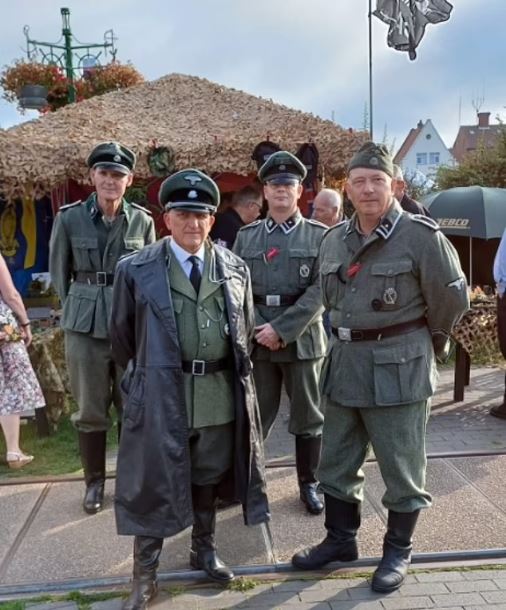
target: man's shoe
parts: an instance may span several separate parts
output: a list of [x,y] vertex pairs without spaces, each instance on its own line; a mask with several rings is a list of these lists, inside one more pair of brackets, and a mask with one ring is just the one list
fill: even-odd
[[138,578],[134,578],[132,584],[132,590],[129,596],[122,606],[122,610],[144,610],[148,607],[148,603],[158,594],[158,588],[156,578],[151,576],[147,577],[143,576]]
[[506,403],[503,402],[503,403],[497,406],[491,408],[489,412],[490,415],[501,419],[506,419]]
[[307,511],[311,514],[318,515],[322,513],[324,509],[324,505],[317,493],[317,483],[300,483],[300,498],[306,507]]
[[215,550],[211,549],[204,549],[196,551],[191,550],[190,555],[190,564],[194,569],[203,570],[205,571],[211,580],[220,584],[227,584],[236,578],[234,574],[219,558]]
[[101,511],[103,507],[104,491],[104,480],[97,480],[90,483],[86,488],[83,504],[84,511],[88,514],[95,514]]

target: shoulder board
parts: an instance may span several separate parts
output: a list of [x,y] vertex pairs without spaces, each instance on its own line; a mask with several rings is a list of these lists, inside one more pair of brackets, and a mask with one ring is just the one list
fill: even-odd
[[316,226],[317,226],[326,230],[328,227],[324,224],[319,221],[316,220],[311,218],[306,218],[306,221],[310,224]]
[[410,219],[416,222],[424,225],[430,228],[435,231],[438,231],[440,228],[435,220],[427,216],[420,214],[409,214]]
[[71,208],[78,206],[82,204],[82,202],[83,201],[79,200],[78,201],[64,205],[59,208],[59,211],[65,211]]
[[151,216],[152,214],[152,212],[150,210],[143,206],[139,204],[133,202],[129,202],[130,206],[131,206],[136,209],[140,210]]
[[263,219],[259,219],[255,221],[244,226],[239,229],[241,231],[247,230],[256,226],[257,226],[263,222]]

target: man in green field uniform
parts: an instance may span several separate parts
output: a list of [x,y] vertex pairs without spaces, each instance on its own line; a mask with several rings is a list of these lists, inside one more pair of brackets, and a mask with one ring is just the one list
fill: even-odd
[[256,346],[253,353],[254,373],[264,437],[268,436],[278,413],[283,382],[290,400],[290,417],[289,430],[296,438],[296,459],[300,496],[308,512],[319,515],[324,508],[316,492],[317,483],[315,473],[320,456],[323,416],[320,407],[319,377],[326,346],[326,337],[322,322],[322,308],[317,258],[320,242],[326,227],[319,222],[303,218],[296,204],[302,193],[302,184],[307,172],[305,166],[293,155],[285,151],[279,151],[270,156],[257,173],[264,186],[264,194],[269,210],[268,217],[242,228],[239,232],[233,249],[247,264],[251,272],[256,318]]
[[80,453],[83,466],[86,486],[83,507],[87,513],[94,514],[102,509],[105,477],[105,455],[107,430],[110,426],[109,409],[113,402],[121,422],[121,402],[119,390],[121,371],[112,360],[108,330],[114,273],[119,258],[155,241],[154,223],[149,212],[141,206],[124,200],[125,191],[132,182],[136,157],[133,151],[115,142],[106,142],[94,147],[87,161],[95,191],[84,203],[80,201],[61,207],[56,217],[51,237],[49,267],[52,281],[63,306],[61,325],[65,333],[65,352],[72,393],[79,410],[71,417],[78,432]]
[[322,455],[318,473],[325,498],[327,537],[319,544],[297,553],[291,561],[300,569],[317,569],[331,561],[351,561],[357,558],[356,534],[359,527],[364,477],[362,467],[371,444],[387,489],[382,500],[388,511],[388,525],[383,547],[383,556],[372,580],[372,589],[382,592],[394,591],[403,583],[410,562],[413,534],[420,510],[431,505],[431,496],[425,489],[426,456],[425,436],[430,396],[434,393],[437,374],[435,356],[443,356],[447,348],[449,332],[469,305],[466,282],[455,250],[431,218],[405,213],[393,196],[392,184],[393,168],[392,159],[384,146],[369,142],[349,162],[346,191],[356,210],[352,218],[329,230],[322,242],[320,256],[323,302],[329,314],[333,337],[330,347],[322,386],[325,408]]
[[269,518],[266,498],[262,441],[249,350],[254,328],[254,316],[249,272],[244,262],[228,250],[209,241],[208,237],[219,201],[218,186],[207,176],[193,168],[176,173],[163,182],[159,195],[160,204],[165,208],[164,220],[172,235],[119,262],[114,289],[111,326],[113,352],[119,363],[127,367],[122,387],[126,395],[123,431],[119,448],[115,505],[118,534],[135,535],[133,588],[124,610],[141,610],[157,592],[156,573],[164,539],[193,524],[190,563],[193,568],[204,570],[212,581],[227,585],[235,575],[218,557],[215,542],[216,500],[242,502],[245,524],[260,524]]

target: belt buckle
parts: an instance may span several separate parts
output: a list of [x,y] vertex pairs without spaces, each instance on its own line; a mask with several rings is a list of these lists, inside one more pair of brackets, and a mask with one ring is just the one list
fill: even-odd
[[266,295],[266,305],[269,306],[274,306],[279,307],[280,305],[280,295]]
[[203,360],[193,360],[192,363],[192,375],[198,376],[202,376],[205,375],[205,361]]
[[352,339],[351,329],[342,327],[338,327],[338,338],[343,341],[351,341]]
[[96,272],[96,282],[97,286],[102,287],[108,286],[107,285],[107,273],[105,272]]

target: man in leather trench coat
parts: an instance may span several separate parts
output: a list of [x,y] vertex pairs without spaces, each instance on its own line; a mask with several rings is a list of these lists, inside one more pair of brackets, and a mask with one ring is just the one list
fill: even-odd
[[212,580],[225,585],[234,578],[233,572],[217,557],[214,536],[217,498],[242,502],[245,523],[250,526],[264,522],[269,518],[265,486],[263,450],[258,409],[249,354],[251,336],[254,329],[254,315],[249,272],[244,262],[229,251],[207,240],[219,199],[218,187],[209,177],[193,168],[171,175],[161,186],[158,199],[165,209],[164,220],[172,235],[119,262],[115,281],[110,331],[114,356],[127,368],[122,384],[125,397],[123,428],[118,458],[115,506],[118,534],[135,535],[133,591],[123,607],[129,610],[143,609],[156,593],[156,570],[164,539],[193,524],[190,563],[193,568],[204,570]]

